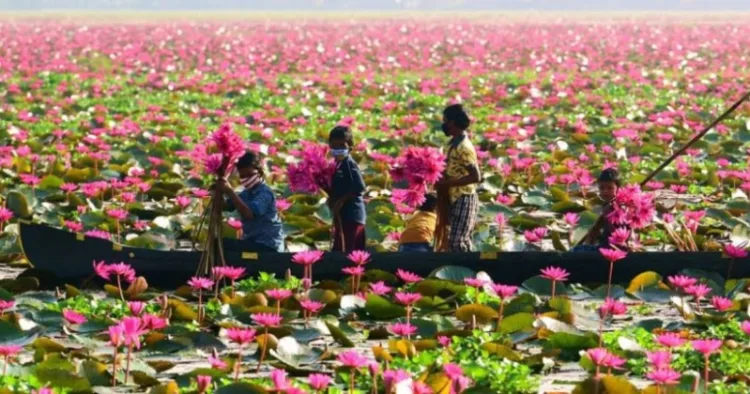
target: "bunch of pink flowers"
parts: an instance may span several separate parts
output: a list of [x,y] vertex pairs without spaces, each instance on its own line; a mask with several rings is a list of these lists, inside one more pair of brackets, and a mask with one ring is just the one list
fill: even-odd
[[400,156],[395,161],[393,167],[389,172],[394,181],[399,182],[407,182],[409,190],[403,191],[394,190],[394,197],[399,196],[394,203],[401,203],[409,206],[413,208],[419,206],[424,200],[424,195],[428,187],[439,181],[445,168],[445,156],[438,149],[430,147],[421,147],[411,146],[406,148]]
[[218,153],[205,155],[203,158],[204,169],[209,173],[217,176],[222,177],[231,172],[234,164],[245,152],[245,148],[243,140],[239,135],[235,133],[231,125],[226,123],[209,136],[209,142],[216,147]]
[[303,148],[300,153],[301,161],[296,164],[290,164],[287,169],[287,174],[290,190],[294,192],[299,192],[313,194],[319,192],[321,189],[325,191],[330,189],[330,185],[335,169],[335,163],[327,158],[329,149],[327,145],[313,143],[302,141]]
[[626,226],[632,229],[640,229],[648,226],[651,222],[656,212],[654,205],[654,195],[651,193],[642,192],[638,185],[628,185],[619,189],[612,205],[613,209],[606,217],[613,224],[619,226]]

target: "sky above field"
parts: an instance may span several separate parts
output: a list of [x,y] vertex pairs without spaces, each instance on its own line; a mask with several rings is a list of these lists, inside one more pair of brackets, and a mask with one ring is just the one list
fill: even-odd
[[531,10],[606,11],[616,10],[629,11],[667,10],[674,11],[713,11],[750,10],[750,1],[742,0],[276,0],[272,1],[262,0],[0,0],[0,10],[76,9],[136,9],[150,10],[179,9],[183,10],[198,9],[293,10],[431,10]]

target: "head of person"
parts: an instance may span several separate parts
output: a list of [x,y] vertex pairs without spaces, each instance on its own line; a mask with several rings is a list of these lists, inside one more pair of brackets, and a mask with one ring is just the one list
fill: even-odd
[[614,168],[609,168],[602,171],[598,178],[597,182],[599,193],[601,199],[608,202],[614,199],[621,184],[618,172]]
[[454,104],[445,108],[443,112],[443,122],[441,126],[442,130],[446,136],[452,137],[458,135],[468,129],[471,123],[469,116],[461,104]]
[[427,193],[429,194],[426,194],[424,203],[420,206],[419,211],[426,212],[435,212],[437,207],[437,198],[436,194],[432,193]]
[[337,161],[344,160],[349,155],[353,145],[353,137],[350,127],[339,125],[332,129],[329,134],[329,147],[333,156]]
[[251,183],[259,181],[263,178],[264,174],[261,157],[256,152],[247,151],[244,155],[239,158],[236,164],[236,169],[242,183],[247,186],[246,183]]

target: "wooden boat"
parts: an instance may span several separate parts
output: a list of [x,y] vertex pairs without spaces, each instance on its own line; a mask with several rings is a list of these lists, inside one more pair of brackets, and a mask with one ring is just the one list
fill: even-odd
[[[38,224],[20,223],[21,247],[33,267],[22,275],[38,277],[44,288],[68,283],[76,285],[93,275],[92,261],[123,262],[130,264],[139,275],[146,277],[150,285],[162,288],[174,288],[183,284],[196,273],[200,255],[200,251],[163,251],[128,247],[102,239],[86,237],[82,234]],[[554,252],[454,253],[395,253],[374,253],[367,268],[394,272],[400,268],[425,277],[441,266],[453,265],[486,272],[497,282],[517,285],[529,278],[539,274],[540,269],[550,266],[562,267],[571,273],[569,281],[575,283],[602,283],[608,275],[608,264],[598,252],[558,253]],[[730,260],[722,257],[721,253],[695,252],[645,252],[629,254],[626,259],[616,263],[613,281],[617,283],[628,283],[633,277],[645,271],[654,271],[663,275],[670,275],[688,268],[714,272],[725,276]],[[282,278],[288,270],[298,277],[302,275],[302,267],[292,263],[290,253],[253,253],[242,250],[239,241],[225,240],[225,255],[227,264],[246,267],[250,276],[264,271]],[[314,278],[338,280],[343,277],[342,268],[351,265],[342,253],[328,253],[314,267]],[[750,258],[733,263],[733,277],[750,277]]]

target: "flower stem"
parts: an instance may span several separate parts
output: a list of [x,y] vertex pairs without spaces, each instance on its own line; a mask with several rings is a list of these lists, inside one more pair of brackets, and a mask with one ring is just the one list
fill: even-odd
[[198,322],[200,326],[202,324],[203,316],[202,296],[202,290],[199,290],[198,293],[199,302],[198,309]]
[[704,358],[705,362],[704,363],[704,392],[708,393],[708,389],[709,371],[709,356],[705,354]]
[[125,301],[124,299],[124,295],[122,290],[121,281],[120,275],[116,275],[117,280],[117,284],[120,297],[123,302]]
[[112,387],[116,387],[116,376],[117,364],[118,350],[118,346],[115,345],[114,348],[113,356],[112,377]]
[[552,285],[551,298],[554,298],[555,296],[556,285],[556,281],[554,280],[552,280]]
[[130,368],[132,345],[129,345],[127,349],[126,364],[125,383],[127,385],[129,378]]
[[241,345],[238,349],[237,354],[237,358],[235,368],[235,375],[234,380],[236,383],[239,379],[239,376],[241,367],[242,351],[242,347]]
[[350,381],[350,394],[352,394],[354,393],[355,381],[355,377],[356,369],[352,368],[351,370]]
[[504,306],[504,301],[501,297],[500,308],[499,306],[498,317],[497,326],[496,331],[500,332],[500,326],[502,322],[503,318]]
[[7,373],[7,369],[9,361],[9,357],[7,354],[4,358],[3,375],[4,377]]
[[612,260],[610,263],[609,272],[607,289],[606,298],[609,298],[612,284],[612,279],[613,273],[614,263]]
[[261,355],[258,364],[256,371],[256,373],[260,373],[261,366],[265,358],[266,353],[268,345],[268,327],[265,327],[264,332],[264,339],[261,351]]
[[279,315],[280,315],[280,307],[281,301],[282,300],[278,299],[276,301],[276,314]]

